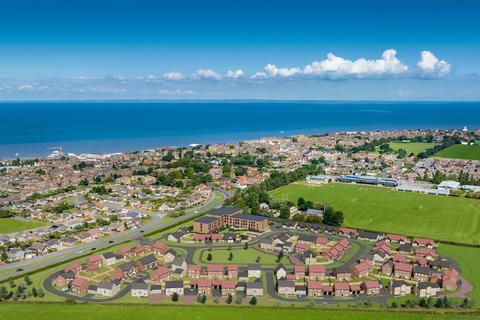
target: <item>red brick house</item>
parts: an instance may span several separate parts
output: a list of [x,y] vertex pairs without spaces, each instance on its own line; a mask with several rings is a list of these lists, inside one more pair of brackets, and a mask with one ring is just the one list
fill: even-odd
[[73,262],[64,267],[64,272],[70,272],[70,271],[76,274],[78,274],[82,271],[82,267],[80,263],[76,262]]
[[89,256],[87,260],[87,264],[90,265],[94,265],[98,267],[96,268],[100,268],[102,265],[102,261],[103,261],[101,256],[99,255],[95,255],[93,256]]
[[309,279],[312,280],[323,280],[325,277],[326,272],[326,268],[325,265],[311,265],[308,267],[309,273]]
[[407,280],[411,279],[413,269],[413,265],[411,264],[397,262],[397,263],[394,264],[394,275],[395,277],[403,279],[407,279]]
[[349,283],[343,283],[339,282],[334,284],[334,290],[335,296],[340,297],[344,297],[349,296],[351,295]]
[[305,267],[302,265],[295,265],[294,269],[295,275],[295,279],[298,280],[305,278]]
[[193,278],[191,279],[196,279],[200,277],[201,271],[201,266],[199,265],[188,265],[187,269],[187,273],[188,277]]
[[166,244],[159,242],[154,242],[151,246],[151,248],[152,252],[156,255],[163,255],[168,251],[168,247]]
[[310,296],[316,297],[324,295],[323,294],[322,286],[321,282],[317,281],[309,281],[307,284],[307,295]]
[[381,286],[378,280],[371,280],[363,282],[361,286],[363,290],[366,295],[375,295],[380,294]]
[[71,285],[71,289],[73,293],[80,294],[85,294],[88,292],[89,282],[85,279],[78,277],[77,277],[72,281]]
[[228,278],[237,278],[238,276],[238,265],[234,264],[231,264],[227,266],[227,274]]
[[224,274],[224,266],[222,265],[215,264],[211,264],[207,266],[207,275],[209,279],[219,279],[223,278]]
[[364,261],[358,264],[353,267],[353,277],[356,278],[361,278],[368,277],[373,267],[373,263],[371,261],[367,260]]
[[169,280],[171,272],[168,268],[164,267],[160,267],[157,269],[152,271],[149,276],[150,280],[154,282],[163,282],[167,280]]

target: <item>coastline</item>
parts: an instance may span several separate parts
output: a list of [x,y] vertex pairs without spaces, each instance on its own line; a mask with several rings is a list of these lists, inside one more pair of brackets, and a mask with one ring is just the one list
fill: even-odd
[[181,147],[197,144],[235,143],[267,137],[282,137],[302,134],[311,135],[350,131],[383,131],[409,129],[462,129],[465,125],[470,129],[480,128],[480,102],[430,102],[411,101],[407,102],[353,101],[345,102],[335,101],[197,101],[193,102],[177,101],[153,101],[51,102],[28,102],[0,103],[0,111],[3,116],[0,120],[0,159],[43,157],[51,153],[53,147],[62,146],[64,153],[112,153],[164,148],[171,146]]

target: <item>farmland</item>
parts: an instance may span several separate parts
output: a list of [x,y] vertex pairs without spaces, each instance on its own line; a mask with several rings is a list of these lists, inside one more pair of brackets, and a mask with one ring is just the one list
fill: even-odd
[[456,144],[440,151],[434,155],[435,157],[448,158],[460,159],[471,160],[480,160],[480,145],[466,145]]
[[299,197],[316,202],[330,204],[336,209],[344,212],[344,225],[347,226],[415,236],[422,236],[440,240],[471,244],[480,244],[480,201],[472,199],[439,196],[402,192],[386,188],[344,184],[330,184],[318,186],[314,186],[303,183],[295,183],[271,191],[270,195],[274,198],[280,200],[290,200],[296,202]]
[[0,234],[4,233],[7,234],[25,230],[33,229],[45,226],[49,225],[45,223],[40,221],[30,220],[26,220],[14,218],[0,218]]

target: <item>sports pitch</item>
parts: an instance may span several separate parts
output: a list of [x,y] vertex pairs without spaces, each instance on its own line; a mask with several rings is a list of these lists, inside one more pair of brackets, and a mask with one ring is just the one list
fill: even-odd
[[397,191],[387,188],[345,184],[329,184],[318,186],[314,186],[303,183],[295,183],[271,191],[270,195],[274,198],[280,200],[290,200],[296,202],[299,197],[316,202],[330,204],[336,209],[344,212],[344,225],[347,226],[408,235],[427,237],[439,240],[470,244],[480,244],[480,201],[473,199],[439,196]]

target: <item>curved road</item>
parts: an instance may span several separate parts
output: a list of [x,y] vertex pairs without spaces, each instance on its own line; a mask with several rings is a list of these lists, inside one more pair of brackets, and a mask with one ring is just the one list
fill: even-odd
[[143,234],[153,232],[160,229],[168,227],[183,221],[188,220],[197,215],[218,207],[222,206],[226,198],[232,195],[225,190],[212,186],[213,189],[222,193],[223,199],[215,204],[214,202],[217,198],[217,194],[213,193],[208,201],[201,206],[187,210],[188,213],[168,222],[162,223],[157,212],[150,222],[145,226],[137,229],[111,235],[86,244],[82,244],[74,247],[30,259],[9,264],[0,265],[0,269],[7,269],[24,268],[17,273],[14,269],[10,272],[0,275],[0,282],[12,277],[17,277],[30,272],[53,265],[60,262],[71,259],[83,254],[92,253],[96,251],[101,250],[113,245],[112,241],[117,243],[142,237]]

